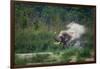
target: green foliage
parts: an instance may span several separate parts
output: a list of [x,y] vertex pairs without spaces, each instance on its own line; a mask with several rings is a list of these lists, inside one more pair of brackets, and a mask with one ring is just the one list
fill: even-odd
[[[49,5],[35,4],[17,3],[19,2],[15,3],[15,53],[33,53],[33,55],[31,59],[21,59],[17,56],[16,55],[15,62],[15,63],[21,65],[21,64],[34,63],[48,63],[65,62],[69,62],[73,60],[73,56],[74,57],[76,62],[85,61],[85,59],[91,57],[91,51],[92,53],[94,49],[93,44],[94,41],[93,36],[93,24],[94,20],[93,18],[94,12],[94,8],[90,7],[84,7],[79,6],[75,7],[71,6],[61,6]],[[84,48],[82,49],[80,49],[72,47],[64,49],[62,44],[58,45],[54,44],[55,40],[54,39],[57,34],[62,30],[66,29],[65,26],[72,21],[78,22],[78,23],[86,26],[87,31],[85,35],[81,38],[84,40],[83,46],[84,44]],[[39,52],[50,52],[54,54],[38,54],[34,55],[34,53],[38,53]]]
[[16,41],[15,45],[16,49],[15,47],[17,53],[21,53],[34,52],[49,51],[53,51],[59,49],[59,51],[62,46],[61,47],[59,46],[55,46],[54,43],[55,42],[54,39],[55,34],[51,32],[45,32],[44,34],[44,31],[40,31],[32,30],[31,28],[31,30],[27,28],[27,29],[22,30],[18,31],[16,31],[15,40]]
[[76,56],[77,56],[77,55],[80,50],[80,49],[72,47],[70,48],[68,48],[64,50],[61,54],[61,60],[62,58],[63,62],[67,62],[71,61],[72,58],[70,57]]

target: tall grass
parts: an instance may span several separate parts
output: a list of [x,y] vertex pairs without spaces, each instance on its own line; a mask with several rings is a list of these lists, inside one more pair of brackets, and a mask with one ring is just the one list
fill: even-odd
[[53,51],[63,49],[61,47],[63,46],[58,46],[54,44],[55,40],[54,41],[55,34],[56,33],[52,32],[47,31],[49,32],[46,31],[46,32],[42,30],[43,31],[38,31],[34,30],[34,28],[30,29],[27,29],[16,31],[15,40],[15,48],[16,46],[15,50],[17,50],[14,52],[19,53],[27,53],[38,52]]

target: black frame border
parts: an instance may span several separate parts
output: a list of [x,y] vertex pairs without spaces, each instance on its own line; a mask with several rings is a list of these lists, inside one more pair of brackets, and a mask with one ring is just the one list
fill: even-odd
[[[89,63],[93,64],[91,63],[96,63],[96,5],[88,5],[74,4],[70,4],[64,3],[66,4],[62,3],[56,3],[42,2],[28,1],[13,1],[11,0],[10,3],[10,9],[11,7],[10,12],[10,27],[11,25],[10,30],[10,67],[11,69],[18,68],[23,68],[36,67],[52,66],[68,65],[76,65],[79,64],[77,65],[84,64],[91,64]],[[15,19],[14,17],[15,13],[15,9],[14,6],[15,2],[29,3],[31,4],[35,3],[33,4],[44,4],[51,5],[64,6],[75,6],[73,7],[78,6],[90,7],[94,7],[95,8],[94,11],[94,31],[93,29],[94,33],[94,48],[95,52],[94,61],[81,62],[77,63],[76,62],[68,63],[62,63],[50,64],[46,64],[40,65],[42,64],[38,65],[14,65],[15,58],[14,54],[15,56],[15,51],[14,53],[15,47],[14,48],[15,38],[15,21],[14,23]]]

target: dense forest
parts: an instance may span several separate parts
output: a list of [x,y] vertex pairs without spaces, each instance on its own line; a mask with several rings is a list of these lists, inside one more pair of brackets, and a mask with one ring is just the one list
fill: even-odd
[[[69,62],[71,60],[70,57],[74,55],[75,55],[77,59],[76,61],[83,61],[84,59],[93,57],[93,55],[91,55],[91,51],[93,54],[94,50],[93,44],[94,42],[93,36],[94,30],[94,21],[95,21],[94,17],[95,13],[94,14],[95,9],[94,7],[84,6],[64,5],[46,4],[36,3],[32,3],[16,2],[14,6],[15,7],[14,11],[15,9],[15,53],[30,53],[47,52],[52,52],[53,54],[58,56],[60,57],[56,59],[56,56],[54,58],[52,55],[50,59],[50,54],[44,54],[31,57],[36,60],[33,60],[27,61],[20,59],[23,61],[20,61],[16,55],[16,61],[15,59],[16,64],[24,64],[28,62],[32,63],[37,62],[37,63],[42,62],[56,62],[65,61],[65,60]],[[85,33],[84,40],[86,41],[85,45],[87,45],[81,51],[78,49],[72,48],[64,49],[62,45],[55,45],[54,42],[55,42],[54,37],[62,30],[66,29],[66,25],[72,21],[76,22],[85,26],[87,30],[86,35]],[[77,57],[76,55],[77,53]]]

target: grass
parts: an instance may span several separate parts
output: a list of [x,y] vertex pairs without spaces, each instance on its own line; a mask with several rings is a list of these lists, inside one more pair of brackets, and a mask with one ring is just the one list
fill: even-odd
[[73,62],[86,62],[84,61],[88,58],[91,58],[91,50],[88,49],[90,48],[85,49],[81,49],[81,50],[77,48],[72,47],[72,48],[65,49],[61,51],[51,52],[47,53],[49,52],[42,52],[42,55],[40,51],[40,53],[33,53],[32,58],[27,59],[29,58],[22,59],[17,57],[19,56],[16,57],[15,62],[15,63],[20,65],[23,64],[21,65],[26,64],[27,66],[28,63],[37,64],[46,64],[44,63],[48,64],[51,63],[55,63],[66,62],[64,63]]
[[[83,39],[87,42],[83,45],[87,45],[83,47],[85,48],[81,48],[83,49],[72,47],[74,46],[64,49],[62,45],[56,45],[54,44],[55,40],[54,41],[54,36],[56,36],[56,34],[50,31],[48,32],[45,30],[38,31],[33,29],[34,28],[28,28],[23,30],[18,30],[16,31],[15,40],[15,52],[20,54],[21,53],[33,53],[33,55],[32,58],[28,59],[29,58],[23,58],[25,59],[19,58],[17,55],[15,59],[15,64],[20,65],[31,63],[37,64],[50,63],[54,63],[67,62],[65,63],[72,62],[84,62],[86,59],[91,57],[91,52],[93,52],[93,40],[92,36],[94,35],[89,34],[92,32],[87,33],[85,38]],[[37,53],[42,52],[46,53],[48,54],[39,54]],[[53,54],[49,54],[46,52],[50,52]],[[35,52],[36,54],[35,56],[34,54]]]

